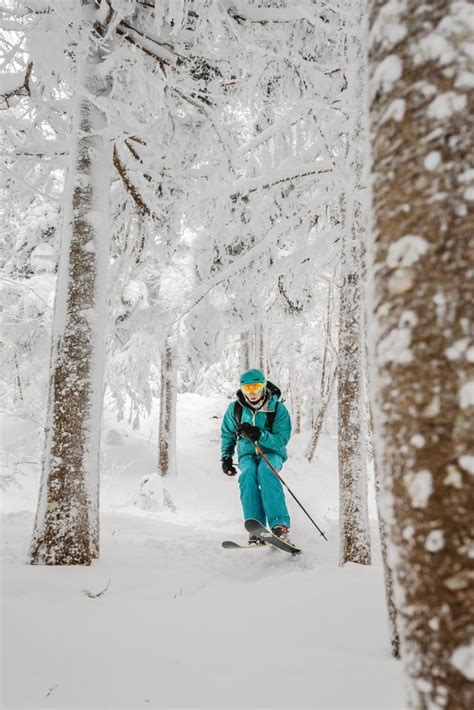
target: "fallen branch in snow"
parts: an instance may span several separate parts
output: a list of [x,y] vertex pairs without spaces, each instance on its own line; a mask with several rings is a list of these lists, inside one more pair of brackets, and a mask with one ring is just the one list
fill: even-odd
[[82,590],[82,593],[89,597],[90,598],[97,598],[103,595],[108,589],[110,585],[111,579],[110,577],[105,588],[101,591],[97,593],[90,592],[89,590]]

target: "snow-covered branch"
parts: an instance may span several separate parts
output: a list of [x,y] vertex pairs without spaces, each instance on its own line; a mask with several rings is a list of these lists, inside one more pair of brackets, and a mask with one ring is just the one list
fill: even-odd
[[118,146],[114,146],[113,157],[113,162],[115,166],[127,192],[131,197],[137,208],[140,214],[148,216],[156,216],[153,211],[146,203],[139,190],[130,179],[124,164],[120,158],[117,147]]
[[33,63],[29,61],[25,73],[20,73],[0,74],[0,100],[6,103],[7,107],[10,107],[9,100],[15,96],[31,96],[30,85],[30,80],[33,67]]

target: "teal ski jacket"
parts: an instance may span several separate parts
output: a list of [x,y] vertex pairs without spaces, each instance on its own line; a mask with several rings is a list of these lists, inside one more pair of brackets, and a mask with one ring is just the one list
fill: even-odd
[[[284,462],[287,458],[286,446],[291,436],[291,423],[290,416],[286,407],[280,400],[281,392],[278,387],[267,381],[268,398],[261,410],[255,411],[251,408],[240,389],[236,393],[237,399],[242,406],[241,423],[247,422],[260,428],[262,432],[257,443],[263,453],[276,453],[282,457]],[[237,444],[238,459],[248,454],[255,454],[255,447],[248,439],[244,438],[237,439],[237,422],[234,415],[236,402],[232,401],[229,405],[223,418],[221,429],[221,459],[232,457]],[[267,412],[276,411],[272,427],[269,426]]]

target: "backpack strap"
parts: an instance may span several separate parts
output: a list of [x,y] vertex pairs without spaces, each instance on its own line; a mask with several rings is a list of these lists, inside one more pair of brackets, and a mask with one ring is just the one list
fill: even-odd
[[279,405],[279,401],[277,401],[275,408],[276,409],[270,412],[267,412],[268,422],[271,431],[273,431],[273,425],[277,412],[277,410]]
[[[234,405],[234,410],[233,414],[237,427],[241,422],[242,415],[243,409],[242,404],[237,400]],[[271,432],[273,429],[273,425],[279,404],[279,400],[276,405],[275,410],[270,412],[266,412],[267,416],[267,419],[269,426]]]
[[241,403],[237,400],[234,405],[234,410],[233,414],[237,427],[241,422],[243,408]]

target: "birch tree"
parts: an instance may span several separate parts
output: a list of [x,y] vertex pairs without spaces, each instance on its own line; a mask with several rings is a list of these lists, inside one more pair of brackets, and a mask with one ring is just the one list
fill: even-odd
[[474,706],[473,543],[474,529],[472,512],[474,508],[472,432],[474,393],[472,329],[472,292],[468,278],[474,220],[474,174],[472,169],[474,93],[470,63],[472,59],[472,4],[439,0],[421,5],[413,0],[398,3],[374,0],[371,10],[371,109],[373,154],[375,234],[371,249],[372,331],[371,357],[374,370],[374,430],[391,564],[394,572],[402,660],[409,683],[409,703],[412,708],[449,708],[467,710]]

